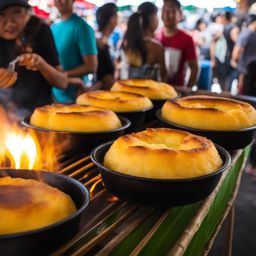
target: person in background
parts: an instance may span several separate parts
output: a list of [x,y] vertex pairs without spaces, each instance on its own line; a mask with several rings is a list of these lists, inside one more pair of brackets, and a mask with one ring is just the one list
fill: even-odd
[[206,31],[207,25],[203,18],[199,18],[196,22],[195,26],[191,33],[192,36],[197,47],[198,47],[199,54],[200,59],[204,59],[209,60],[210,58],[210,49],[208,45],[207,47],[206,40]]
[[223,30],[223,20],[220,12],[215,12],[217,13],[213,13],[210,15],[210,19],[207,28],[208,37],[207,40],[210,46],[212,39],[217,36],[215,35],[222,34]]
[[155,40],[153,36],[155,31],[158,26],[157,7],[153,3],[147,2],[143,2],[138,8],[138,12],[131,15],[128,21],[128,25],[124,37],[121,48],[122,49],[121,56],[121,71],[120,75],[121,79],[134,78],[141,78],[148,79],[159,80],[166,81],[166,71],[164,55],[164,48]]
[[13,60],[18,56],[19,60],[18,65],[16,65],[17,79],[16,83],[11,87],[7,89],[0,89],[0,103],[20,119],[29,114],[37,107],[48,104],[52,102],[51,93],[51,84],[63,89],[67,88],[67,79],[66,74],[62,72],[54,42],[50,28],[39,19],[31,14],[31,6],[24,0],[0,0],[0,68],[7,68],[9,62]]
[[88,81],[88,74],[97,72],[97,47],[93,29],[80,17],[73,13],[73,4],[74,0],[54,0],[55,5],[61,14],[61,19],[53,24],[51,27],[61,63],[69,78],[69,86],[65,91],[58,88],[53,88],[53,95],[58,102],[65,103],[74,103],[80,88],[85,89],[85,86]]
[[[236,67],[239,73],[240,73],[238,83],[239,91],[240,93],[252,96],[256,96],[256,53],[255,49],[256,41],[256,14],[251,14],[248,18],[248,26],[242,30],[239,35],[233,50],[232,55],[231,63],[235,69]],[[254,142],[249,158],[249,162],[245,170],[256,177],[256,146],[255,142]]]
[[[197,76],[198,68],[198,64],[195,45],[192,37],[187,33],[182,30],[178,29],[177,25],[181,19],[182,14],[180,1],[175,0],[164,0],[164,4],[162,10],[162,18],[164,25],[164,27],[157,36],[157,37],[165,48],[165,55],[167,68],[168,78],[168,82],[173,85],[191,87],[195,84]],[[188,82],[185,83],[186,63],[190,69],[190,73],[189,75]]]
[[229,11],[224,11],[226,12],[220,13],[221,21],[222,26],[223,24],[223,30],[220,32],[215,34],[212,41],[210,51],[212,66],[215,70],[216,75],[223,91],[230,91],[233,80],[237,78],[237,71],[231,66],[230,61],[233,48],[238,36],[240,29],[236,25],[232,23],[232,15]]
[[[255,49],[256,41],[256,15],[249,15],[248,26],[243,29],[239,35],[235,45],[233,49],[231,61],[231,65],[238,70],[239,74],[239,82],[240,92],[249,95],[256,96],[256,90],[251,82],[246,83],[248,79],[251,80],[250,78],[255,72],[252,66],[255,66],[256,58],[256,53]],[[251,72],[250,74],[248,71],[248,67]]]
[[[109,38],[117,24],[118,19],[117,12],[117,6],[113,3],[107,3],[97,9],[96,14],[96,19],[98,26],[98,30],[96,33],[96,39],[98,51],[98,58],[97,81],[101,82],[101,86],[105,89],[109,89],[114,81],[115,66],[114,61],[114,54],[111,54],[111,45],[109,45]],[[112,48],[112,53],[114,50]]]

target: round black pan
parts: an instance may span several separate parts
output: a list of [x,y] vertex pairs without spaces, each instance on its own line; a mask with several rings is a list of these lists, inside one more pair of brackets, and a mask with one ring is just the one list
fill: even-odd
[[78,231],[80,219],[89,202],[89,193],[82,183],[63,175],[52,172],[40,171],[26,170],[0,169],[0,177],[3,177],[7,175],[15,178],[32,179],[39,180],[59,189],[67,194],[71,196],[77,208],[76,212],[63,220],[51,225],[31,231],[18,233],[14,234],[0,235],[0,255],[7,256],[23,256],[48,255],[65,243],[69,240],[73,238]]
[[[228,152],[220,146],[216,145],[218,151],[223,161],[223,164],[221,168],[215,172],[211,174],[199,177],[186,179],[154,179],[137,177],[123,174],[109,169],[103,166],[103,161],[105,154],[111,146],[113,142],[108,142],[101,145],[94,149],[91,154],[91,158],[98,168],[106,188],[112,194],[125,200],[144,205],[154,207],[170,207],[188,204],[196,202],[206,198],[215,188],[223,172],[227,169],[231,162],[231,158]],[[132,169],[132,162],[131,167]]]
[[160,123],[160,126],[163,127],[172,128],[187,131],[197,135],[206,137],[211,140],[215,143],[222,146],[223,147],[228,150],[234,150],[243,148],[250,144],[253,141],[256,128],[256,126],[251,127],[238,130],[205,130],[193,128],[188,127],[176,124],[165,119],[161,116],[161,110],[156,111],[156,116]]
[[131,122],[126,118],[119,116],[122,124],[122,127],[113,130],[96,132],[70,132],[50,130],[42,128],[37,127],[30,124],[30,117],[27,117],[20,123],[25,127],[29,128],[33,130],[37,133],[39,137],[42,136],[49,135],[49,136],[53,135],[57,136],[57,137],[60,142],[67,139],[70,143],[68,143],[67,148],[64,149],[63,152],[69,154],[75,154],[80,153],[89,154],[94,147],[104,142],[115,139],[123,135],[126,129],[130,126]]

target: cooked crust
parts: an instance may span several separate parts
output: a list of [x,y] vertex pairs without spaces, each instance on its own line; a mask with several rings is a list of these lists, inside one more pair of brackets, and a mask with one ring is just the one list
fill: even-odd
[[30,119],[30,123],[34,126],[51,130],[59,131],[80,132],[91,132],[104,131],[116,129],[121,127],[121,123],[119,119],[115,113],[110,110],[107,110],[95,107],[74,105],[68,105],[57,104],[53,105],[48,105],[41,107],[35,109]]
[[35,180],[29,179],[13,178],[9,177],[0,178],[0,234],[7,234],[28,231],[40,228],[52,224],[69,216],[76,211],[75,205],[70,196],[57,189],[46,184]]
[[222,164],[222,161],[213,143],[208,139],[185,132],[171,129],[160,128],[156,129],[148,129],[144,131],[123,136],[119,138],[114,142],[105,156],[103,165],[112,170],[133,176],[162,179],[177,179],[197,177],[215,172]]
[[147,97],[140,95],[132,93],[122,92],[118,92],[98,90],[99,91],[94,91],[81,94],[77,99],[76,102],[77,104],[94,106],[112,110],[112,111],[119,112],[128,112],[142,110],[152,107],[152,103]]
[[188,97],[181,98],[174,101],[169,101],[164,104],[161,111],[161,116],[165,119],[169,121],[173,122],[177,124],[189,127],[207,130],[236,130],[251,127],[256,124],[256,112],[254,108],[249,104],[244,102],[232,99],[219,97],[205,96],[190,96]]
[[111,91],[119,91],[135,93],[146,96],[147,97],[152,100],[171,99],[175,98],[178,95],[174,88],[170,85],[162,82],[152,81],[154,80],[133,79],[129,79],[131,80],[122,80],[115,82],[111,89]]

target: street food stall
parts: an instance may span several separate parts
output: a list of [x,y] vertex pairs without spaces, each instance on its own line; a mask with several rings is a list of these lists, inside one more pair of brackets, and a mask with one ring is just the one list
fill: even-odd
[[[248,155],[249,147],[244,149],[233,152],[231,165],[223,174],[216,188],[208,198],[200,202],[183,206],[175,207],[167,209],[159,209],[149,208],[138,205],[125,202],[113,197],[102,187],[101,180],[95,167],[88,157],[81,159],[62,169],[61,172],[69,175],[72,177],[83,177],[88,172],[92,177],[91,179],[85,178],[79,178],[92,191],[98,191],[92,193],[91,202],[87,210],[81,225],[83,226],[82,230],[76,238],[57,251],[55,255],[93,255],[173,255],[207,255],[225,219],[228,218],[229,222],[229,237],[227,240],[227,255],[231,255],[232,249],[232,235],[234,216],[234,204],[239,187],[242,171]],[[95,184],[98,184],[97,189],[95,189]]]
[[[69,152],[58,156],[58,166],[53,169],[63,177],[73,178],[71,184],[67,185],[68,180],[56,184],[50,183],[62,189],[74,197],[76,202],[80,200],[78,213],[56,224],[34,231],[8,235],[0,235],[0,245],[7,255],[15,255],[19,250],[19,255],[64,255],[168,255],[208,255],[216,237],[226,219],[228,220],[228,235],[226,241],[226,255],[232,255],[232,237],[235,211],[234,204],[239,188],[242,172],[250,151],[251,143],[239,149],[230,149],[229,152],[217,146],[218,151],[223,161],[222,167],[212,175],[205,175],[204,178],[211,178],[210,183],[205,183],[202,177],[182,180],[173,183],[157,184],[152,185],[155,190],[147,190],[147,194],[143,194],[150,180],[139,178],[132,181],[136,183],[133,187],[139,194],[135,194],[129,190],[130,182],[119,180],[114,182],[104,173],[104,169],[101,165],[102,151],[95,149],[91,155],[87,152],[80,150],[75,153]],[[153,120],[152,122],[144,124],[139,130],[149,127],[159,127],[159,121]],[[117,197],[121,192],[133,194],[132,199],[124,200]],[[177,193],[161,189],[167,185],[171,189],[176,186],[177,182]],[[23,125],[30,129],[34,126],[29,124],[29,120],[25,118]],[[44,175],[48,181],[54,179],[48,172]],[[205,188],[208,192],[208,196],[200,197]],[[182,95],[193,94],[193,92],[181,91]],[[129,175],[120,175],[125,179]],[[218,177],[213,183],[212,177]],[[76,180],[85,186],[76,184]],[[71,192],[67,187],[74,187]],[[111,182],[116,185],[108,187]],[[38,131],[45,132],[41,127]],[[185,193],[179,187],[183,186]],[[139,200],[144,198],[146,203]],[[60,140],[58,145],[63,146]],[[177,198],[184,201],[180,203]],[[213,190],[208,190],[211,185]],[[121,198],[126,197],[121,193]],[[72,231],[69,235],[68,230]],[[87,190],[83,190],[84,186]]]

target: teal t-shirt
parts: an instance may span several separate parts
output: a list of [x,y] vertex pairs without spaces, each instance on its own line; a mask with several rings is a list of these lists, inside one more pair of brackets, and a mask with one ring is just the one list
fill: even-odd
[[[66,20],[54,23],[51,27],[59,57],[60,62],[64,69],[67,70],[75,68],[83,64],[83,57],[87,55],[97,55],[97,49],[96,42],[93,29],[81,18],[75,14],[72,14],[70,18]],[[75,87],[70,86],[65,90],[60,89],[53,86],[53,94],[56,99],[60,102],[65,103],[73,103],[75,100]],[[80,77],[87,83],[87,76],[83,76],[85,77]]]

